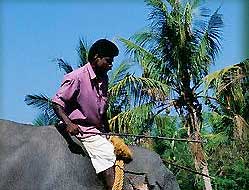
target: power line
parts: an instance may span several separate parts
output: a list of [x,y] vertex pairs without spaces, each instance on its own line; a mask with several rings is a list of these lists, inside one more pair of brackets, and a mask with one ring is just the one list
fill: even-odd
[[176,141],[189,142],[202,143],[205,141],[197,140],[192,140],[181,138],[174,138],[158,136],[139,135],[130,134],[126,133],[112,133],[96,132],[80,132],[83,134],[93,134],[98,135],[113,136],[130,137],[143,138],[147,138],[163,140]]
[[162,159],[164,163],[173,165],[174,166],[188,171],[193,173],[201,175],[205,177],[212,178],[210,179],[215,179],[215,178],[210,176],[197,171],[192,169],[189,167],[179,165],[171,161],[170,161],[163,159]]

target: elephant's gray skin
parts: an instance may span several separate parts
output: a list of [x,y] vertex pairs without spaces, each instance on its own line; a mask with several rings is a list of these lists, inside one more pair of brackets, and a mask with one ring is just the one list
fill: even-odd
[[[31,125],[21,124],[4,120],[0,120],[0,190],[87,190],[103,190],[103,185],[96,175],[88,157],[81,154],[76,154],[77,150],[69,149],[68,144],[62,136],[58,132],[54,126],[35,127]],[[135,190],[141,183],[146,182],[148,189],[178,190],[179,188],[175,178],[172,174],[162,163],[162,161],[157,154],[146,149],[137,147],[131,147],[134,154],[134,160],[125,166],[125,180],[124,190]]]

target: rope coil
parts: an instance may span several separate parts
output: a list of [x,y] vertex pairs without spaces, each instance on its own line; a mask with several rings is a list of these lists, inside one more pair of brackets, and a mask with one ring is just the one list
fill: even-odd
[[117,158],[116,162],[115,163],[115,177],[113,186],[112,190],[121,190],[123,189],[124,173],[124,162],[127,161],[131,161],[132,159],[132,153],[128,146],[125,143],[120,137],[115,136],[111,136],[109,139],[109,141],[113,144],[114,148],[114,152]]

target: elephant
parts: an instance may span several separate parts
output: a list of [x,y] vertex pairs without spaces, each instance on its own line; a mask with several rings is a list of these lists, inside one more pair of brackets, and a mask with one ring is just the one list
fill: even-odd
[[[3,190],[88,190],[103,190],[103,184],[96,174],[90,160],[76,140],[73,138],[71,145],[63,136],[58,133],[58,129],[54,125],[37,127],[30,124],[23,124],[6,120],[0,120],[0,189]],[[179,186],[174,175],[164,165],[159,155],[152,151],[138,146],[129,146],[133,153],[133,160],[125,165],[125,169],[123,190],[153,189],[154,190],[179,190]],[[77,146],[72,146],[72,144]]]

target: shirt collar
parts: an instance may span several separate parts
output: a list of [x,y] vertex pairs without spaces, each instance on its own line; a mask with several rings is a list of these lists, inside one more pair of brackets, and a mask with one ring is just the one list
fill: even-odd
[[92,67],[90,63],[87,63],[86,66],[91,80],[96,79],[96,75],[95,72],[94,72]]

